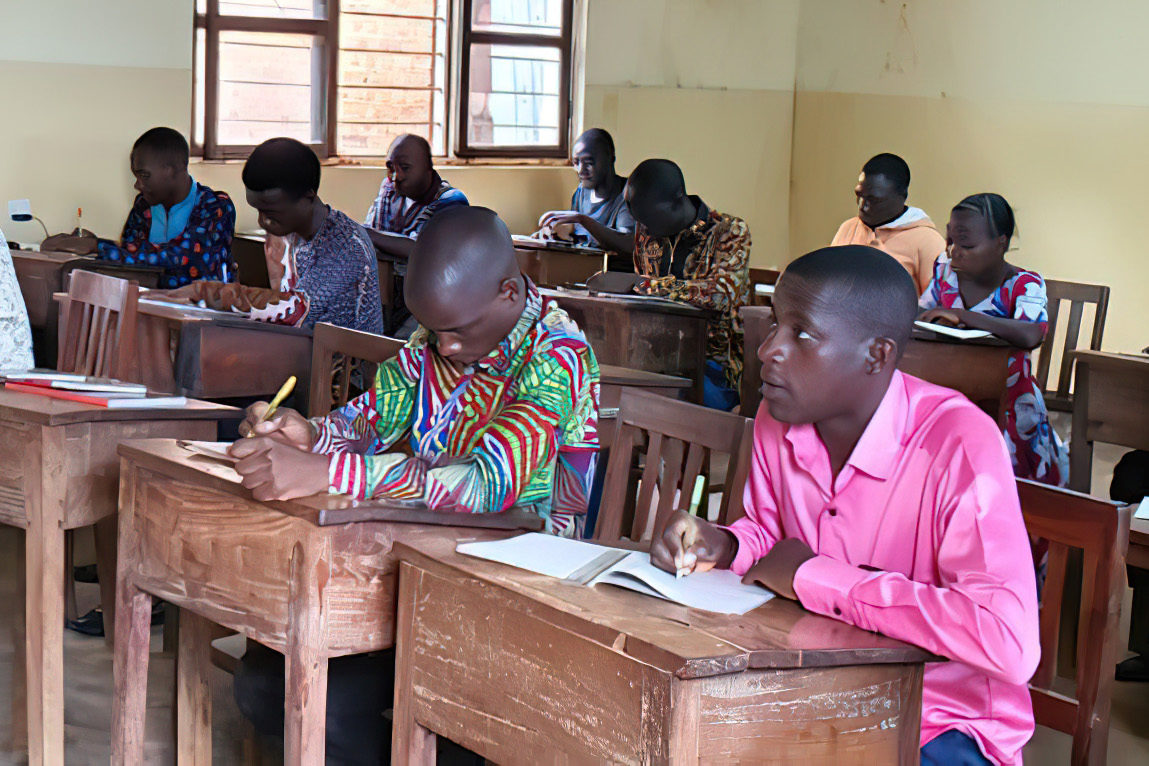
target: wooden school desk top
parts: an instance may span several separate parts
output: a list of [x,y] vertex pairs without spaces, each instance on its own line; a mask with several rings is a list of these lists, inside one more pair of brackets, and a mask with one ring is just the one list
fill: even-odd
[[114,763],[142,764],[151,604],[153,597],[163,598],[181,609],[177,685],[180,762],[211,763],[210,621],[239,632],[286,655],[285,763],[323,763],[328,657],[381,650],[393,645],[397,565],[391,553],[393,542],[440,535],[450,539],[497,539],[511,532],[467,526],[509,517],[497,515],[437,513],[438,524],[398,523],[381,511],[371,522],[322,525],[324,507],[338,496],[266,504],[253,499],[230,464],[184,451],[172,440],[146,440],[122,443],[121,500],[112,741]]
[[217,420],[236,416],[241,412],[233,407],[190,399],[185,406],[168,408],[110,408],[57,399],[26,393],[10,391],[5,387],[0,387],[0,420],[15,421],[47,426],[57,426],[77,423],[150,420],[193,420],[198,419]]
[[456,552],[454,540],[430,539],[395,544],[396,557],[439,575],[472,579],[527,598],[556,613],[553,618],[570,631],[622,652],[682,678],[696,678],[763,668],[802,668],[865,664],[919,663],[938,659],[921,648],[812,613],[793,602],[779,597],[744,615],[727,615],[698,610],[614,586],[584,586]]
[[1149,570],[1149,519],[1132,518],[1130,526],[1129,545],[1127,556],[1127,563],[1133,566]]
[[395,702],[392,763],[434,764],[435,737],[440,734],[500,764],[621,762],[661,764],[738,763],[918,764],[923,665],[932,655],[918,648],[807,612],[796,604],[778,598],[743,616],[711,614],[611,586],[585,587],[455,553],[451,540],[397,541],[394,551],[400,559]]

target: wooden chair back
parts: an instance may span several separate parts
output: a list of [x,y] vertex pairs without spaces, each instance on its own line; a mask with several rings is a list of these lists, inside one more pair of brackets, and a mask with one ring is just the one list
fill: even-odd
[[741,385],[741,400],[740,413],[752,419],[756,414],[761,400],[761,364],[757,351],[768,335],[774,323],[772,307],[762,306],[745,306],[740,310],[743,323],[744,343],[744,364]]
[[136,345],[138,286],[130,281],[92,272],[78,270],[73,272],[68,290],[68,299],[63,303],[59,332],[57,370],[101,377],[128,377],[137,352]]
[[[604,482],[600,509],[593,535],[594,540],[612,542],[627,539],[636,543],[659,535],[674,510],[689,507],[696,480],[708,465],[714,452],[729,455],[729,465],[719,513],[719,523],[728,523],[742,515],[742,493],[748,474],[752,444],[752,421],[739,415],[707,408],[644,391],[624,389],[621,394],[615,435]],[[643,442],[645,446],[645,463],[635,497],[631,474]],[[654,503],[654,492],[657,487],[659,499]]]
[[[314,326],[312,363],[308,412],[311,417],[325,415],[360,393],[356,388],[364,388],[373,382],[379,363],[396,355],[405,343],[396,339],[341,327],[326,323],[319,323]],[[354,375],[359,371],[357,387]]]
[[[1045,282],[1048,301],[1048,331],[1042,344],[1035,372],[1035,379],[1043,391],[1046,404],[1049,409],[1064,411],[1072,411],[1072,400],[1070,388],[1073,371],[1072,353],[1078,346],[1084,307],[1087,303],[1095,306],[1089,349],[1100,350],[1102,342],[1110,290],[1109,286],[1070,282],[1048,279]],[[1069,301],[1069,316],[1059,359],[1059,370],[1055,388],[1049,388],[1049,374],[1053,359],[1061,305],[1062,301]]]
[[[1048,564],[1040,611],[1041,661],[1029,685],[1036,723],[1072,735],[1072,764],[1105,764],[1111,700],[1118,646],[1118,627],[1125,586],[1125,554],[1128,543],[1131,509],[1083,494],[1019,479],[1017,485],[1027,531],[1033,536],[1049,540]],[[1054,691],[1067,571],[1074,551],[1081,551],[1082,567],[1079,620],[1076,629],[1077,654],[1075,696],[1068,696],[1060,686]]]

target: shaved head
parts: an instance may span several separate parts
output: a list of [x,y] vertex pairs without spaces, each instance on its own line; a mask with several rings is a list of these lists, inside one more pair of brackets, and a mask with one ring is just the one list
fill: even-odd
[[821,248],[796,259],[785,270],[784,277],[800,279],[826,297],[827,301],[849,317],[849,323],[862,335],[878,338],[888,338],[897,344],[900,355],[908,345],[913,324],[918,312],[916,287],[908,272],[892,256],[875,248],[859,245]]
[[630,175],[624,192],[626,201],[634,218],[645,227],[650,235],[657,237],[673,236],[691,224],[697,214],[697,205],[688,197],[682,172],[678,165],[667,159],[649,159],[639,163]]
[[398,136],[392,143],[389,149],[389,155],[402,147],[412,150],[424,159],[429,167],[432,163],[432,155],[431,148],[428,141],[421,136],[409,133]]
[[449,207],[433,216],[420,232],[410,259],[404,286],[404,297],[412,313],[421,324],[436,335],[438,349],[443,356],[465,366],[490,353],[515,325],[525,306],[525,282],[520,272],[508,229],[493,211],[480,207]]

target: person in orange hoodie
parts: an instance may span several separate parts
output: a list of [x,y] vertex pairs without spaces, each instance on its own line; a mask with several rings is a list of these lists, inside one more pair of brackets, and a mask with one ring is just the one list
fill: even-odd
[[830,246],[863,245],[879,249],[894,257],[912,276],[920,296],[931,280],[935,260],[946,249],[946,241],[923,210],[906,204],[910,179],[910,168],[900,156],[882,152],[865,163],[855,189],[859,214],[841,224]]

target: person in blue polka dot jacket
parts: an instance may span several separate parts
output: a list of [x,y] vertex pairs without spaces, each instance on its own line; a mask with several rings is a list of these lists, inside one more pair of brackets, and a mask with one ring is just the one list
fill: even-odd
[[159,287],[174,288],[202,279],[233,283],[237,277],[237,269],[230,253],[236,214],[234,205],[227,194],[197,183],[188,172],[189,148],[182,134],[170,128],[157,126],[139,137],[133,146],[130,161],[138,193],[124,227],[120,243],[102,239],[97,242],[97,258],[134,266],[157,266],[163,269]]

